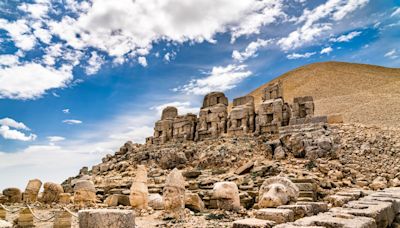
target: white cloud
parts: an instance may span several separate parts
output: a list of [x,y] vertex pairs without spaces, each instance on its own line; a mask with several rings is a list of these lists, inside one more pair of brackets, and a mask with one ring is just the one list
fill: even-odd
[[282,0],[277,1],[267,0],[243,0],[239,1],[223,0],[186,1],[174,0],[160,1],[138,0],[134,1],[128,0],[113,1],[103,0],[94,0],[84,13],[79,14],[78,18],[65,17],[59,22],[52,21],[49,25],[54,35],[58,36],[73,48],[81,50],[88,47],[92,47],[106,52],[113,57],[120,58],[127,54],[140,54],[140,50],[147,51],[152,48],[152,43],[161,40],[179,43],[189,41],[193,42],[214,41],[215,33],[230,32],[233,39],[243,35],[258,33],[261,26],[275,22],[284,15]]
[[304,24],[292,32],[286,37],[281,38],[278,43],[283,50],[288,50],[298,48],[315,40],[327,31],[331,30],[333,26],[329,22],[330,20],[337,21],[342,20],[346,16],[357,9],[362,7],[366,5],[370,0],[329,0],[324,3],[311,10],[305,9],[303,13],[300,17],[295,19],[298,23],[302,23]]
[[0,119],[0,125],[5,126],[11,127],[13,128],[25,130],[29,131],[30,130],[24,123],[15,121],[16,120],[7,117],[7,118]]
[[65,114],[69,114],[70,113],[70,109],[64,109],[61,111]]
[[85,71],[87,75],[91,75],[95,74],[100,70],[101,66],[104,62],[103,58],[96,53],[98,52],[92,51],[91,54],[91,56],[88,61],[88,65],[86,66]]
[[351,32],[345,35],[342,35],[336,38],[331,38],[330,41],[335,42],[348,42],[354,38],[360,35],[363,32],[358,31],[354,31],[352,32]]
[[233,88],[247,77],[251,76],[252,72],[246,69],[246,65],[236,65],[232,64],[225,67],[220,66],[216,67],[213,67],[212,71],[208,73],[209,75],[203,78],[191,80],[188,84],[174,89],[174,91],[180,91],[188,94],[203,95],[213,91],[225,91]]
[[80,124],[83,122],[81,120],[69,119],[65,119],[67,120],[64,120],[61,122],[72,125],[78,124]]
[[243,52],[240,52],[236,50],[234,50],[232,54],[232,58],[237,61],[242,62],[246,60],[251,57],[255,57],[258,50],[260,48],[266,47],[268,45],[272,43],[272,40],[257,39],[257,40],[250,43]]
[[34,134],[25,135],[23,132],[17,130],[11,129],[7,126],[3,125],[1,126],[0,127],[0,134],[3,138],[7,139],[23,141],[33,141],[38,137]]
[[26,63],[28,64],[8,67],[0,68],[0,98],[21,99],[34,99],[40,97],[48,90],[55,88],[65,87],[72,78],[71,68],[66,66],[61,67],[59,70],[51,67],[45,67],[39,64],[33,63]]
[[397,53],[396,49],[393,49],[391,50],[386,53],[385,53],[384,57],[390,58],[391,59],[395,59],[399,57],[397,54]]
[[30,14],[30,16],[37,19],[42,17],[46,15],[49,9],[49,3],[44,1],[44,2],[35,3],[33,4],[23,3],[17,7],[19,9],[26,12]]
[[147,67],[148,64],[146,58],[142,56],[141,55],[138,59],[138,63],[144,67]]
[[172,51],[173,52],[169,52],[165,54],[163,58],[165,60],[163,61],[169,62],[175,58],[176,54],[176,52]]
[[58,136],[48,136],[47,139],[51,142],[58,142],[63,141],[66,139],[64,137]]
[[330,47],[325,47],[327,48],[323,48],[320,52],[320,54],[328,54],[332,52],[334,50]]
[[36,43],[36,39],[31,30],[27,20],[22,19],[14,22],[10,22],[4,19],[0,18],[0,29],[3,29],[7,31],[11,38],[14,42],[16,47],[20,48],[21,50],[26,51],[30,50],[34,47]]
[[395,9],[391,15],[391,17],[394,17],[400,15],[400,7],[399,7]]
[[1,65],[6,66],[10,66],[15,65],[19,63],[19,57],[15,55],[7,54],[3,54],[5,55],[0,55],[0,67]]
[[316,54],[316,52],[307,52],[303,54],[297,53],[293,53],[286,56],[289,59],[295,59],[304,58],[308,58]]
[[157,110],[158,117],[159,116],[161,116],[162,112],[163,109],[169,106],[172,106],[177,108],[178,109],[178,113],[179,115],[183,115],[189,113],[197,114],[198,113],[200,108],[198,107],[193,107],[191,103],[192,102],[184,102],[176,101],[174,102],[166,103],[164,104],[152,107],[151,110]]

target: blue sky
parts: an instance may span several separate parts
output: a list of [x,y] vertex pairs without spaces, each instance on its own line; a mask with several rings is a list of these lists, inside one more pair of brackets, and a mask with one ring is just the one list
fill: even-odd
[[115,151],[127,140],[143,143],[145,137],[151,135],[154,121],[158,119],[162,108],[168,105],[176,105],[180,113],[197,112],[204,94],[216,90],[225,92],[230,99],[243,95],[272,79],[289,70],[309,63],[332,60],[374,64],[390,67],[400,67],[400,1],[356,0],[243,0],[239,1],[223,0],[206,0],[198,1],[176,0],[157,1],[153,0],[121,0],[117,1],[99,0],[83,1],[61,0],[37,0],[25,1],[5,0],[0,2],[0,189],[9,186],[24,187],[29,178],[60,182],[69,176],[75,175],[82,166],[91,166],[99,162],[102,156]]

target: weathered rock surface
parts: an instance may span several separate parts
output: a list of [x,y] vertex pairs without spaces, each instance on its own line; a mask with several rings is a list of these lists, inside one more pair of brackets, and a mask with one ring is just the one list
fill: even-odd
[[82,228],[130,228],[135,227],[135,217],[133,211],[129,210],[107,209],[91,209],[87,210],[82,210],[78,212],[79,220],[79,227]]

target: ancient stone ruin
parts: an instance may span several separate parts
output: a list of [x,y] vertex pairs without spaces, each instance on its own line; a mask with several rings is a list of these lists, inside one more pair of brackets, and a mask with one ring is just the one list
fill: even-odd
[[279,82],[266,87],[263,92],[262,103],[255,107],[254,101],[254,97],[250,96],[235,98],[232,105],[232,110],[228,113],[228,99],[222,92],[211,92],[205,96],[198,117],[193,114],[189,114],[178,116],[178,110],[174,107],[167,107],[163,110],[161,120],[157,121],[154,128],[154,136],[146,139],[146,144],[164,144],[168,142],[200,141],[208,139],[214,139],[223,136],[234,136],[270,134],[277,134],[279,131],[279,127],[291,125],[311,123],[322,123],[327,122],[327,116],[318,117],[314,117],[314,104],[312,96],[300,97],[296,97],[291,105],[283,100],[283,85]]

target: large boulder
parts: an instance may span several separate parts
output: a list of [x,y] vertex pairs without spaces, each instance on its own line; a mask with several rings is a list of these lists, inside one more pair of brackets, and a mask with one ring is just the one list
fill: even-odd
[[235,182],[218,182],[214,184],[213,193],[213,198],[217,200],[217,205],[219,209],[226,210],[238,210],[241,208],[240,205],[240,200],[238,188]]
[[293,182],[286,178],[282,177],[272,177],[265,180],[260,188],[259,193],[259,200],[258,205],[260,208],[277,207],[283,205],[289,204],[291,202],[295,202],[299,194],[299,190]]
[[205,208],[205,206],[202,200],[197,193],[194,193],[189,192],[185,193],[185,207],[190,209],[191,210],[195,212],[202,212]]

